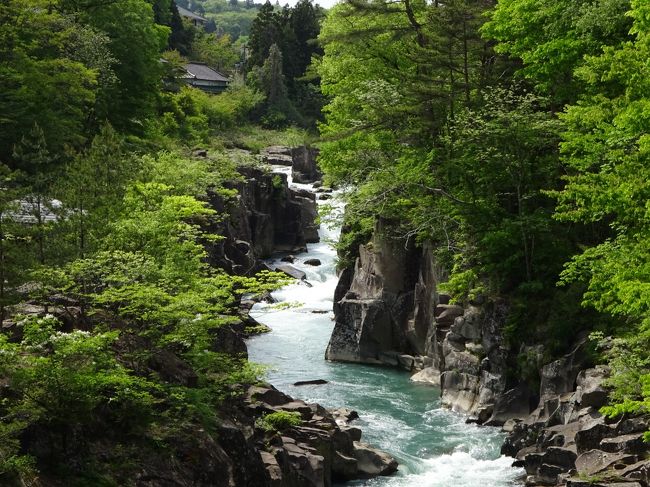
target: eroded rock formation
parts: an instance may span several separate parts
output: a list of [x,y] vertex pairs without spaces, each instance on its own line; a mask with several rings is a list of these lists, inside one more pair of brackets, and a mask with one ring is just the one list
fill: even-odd
[[238,169],[242,177],[228,184],[228,188],[236,190],[237,194],[233,197],[224,197],[221,193],[209,193],[210,205],[221,214],[229,215],[206,230],[211,233],[224,236],[224,238],[208,245],[210,263],[231,273],[247,275],[253,274],[261,268],[260,259],[268,257],[275,251],[303,251],[308,243],[318,242],[317,208],[313,195],[289,188],[286,175],[270,172],[260,168],[250,167],[242,167]]
[[326,487],[335,482],[385,475],[389,475],[397,470],[398,464],[392,457],[361,442],[361,430],[349,424],[353,419],[358,418],[356,412],[348,410],[338,410],[331,412],[316,404],[310,404],[294,399],[268,385],[261,387],[250,387],[246,401],[247,408],[256,417],[262,417],[266,414],[282,411],[298,413],[303,421],[299,425],[276,432],[268,432],[256,427],[254,433],[259,451],[267,473],[267,486],[285,486]]
[[422,250],[401,240],[383,237],[379,227],[372,242],[360,246],[354,270],[343,270],[335,296],[335,312],[336,324],[326,352],[326,359],[354,362],[398,364],[400,355],[411,356],[425,351],[430,303],[436,298],[429,293],[425,283],[433,279],[432,273],[427,270],[430,264],[422,262],[425,254]]
[[[650,449],[642,440],[643,433],[648,430],[648,420],[643,418],[624,418],[616,422],[608,421],[597,411],[607,401],[607,392],[602,384],[608,372],[605,366],[592,366],[586,338],[581,336],[566,355],[548,363],[543,362],[543,349],[533,343],[514,351],[503,337],[511,308],[506,300],[481,298],[465,307],[449,303],[449,296],[438,292],[436,284],[444,278],[429,248],[415,246],[403,240],[386,237],[385,222],[380,222],[370,242],[360,247],[354,267],[342,270],[334,298],[335,326],[326,354],[327,359],[393,365],[414,372],[412,380],[439,386],[443,405],[468,415],[468,421],[503,427],[509,434],[502,453],[515,457],[515,465],[525,468],[528,476],[526,483],[532,486],[649,486],[650,463],[647,459]],[[519,356],[529,356],[539,380],[521,377],[514,373]]]
[[292,177],[294,182],[299,183],[312,183],[321,179],[322,178],[322,174],[317,164],[318,149],[301,146],[302,147],[293,148],[291,152],[292,158]]

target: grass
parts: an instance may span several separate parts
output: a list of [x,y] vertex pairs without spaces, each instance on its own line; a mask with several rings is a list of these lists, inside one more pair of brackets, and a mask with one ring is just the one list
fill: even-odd
[[293,147],[304,145],[308,145],[315,140],[314,136],[310,135],[306,130],[293,127],[289,127],[283,130],[273,130],[251,125],[244,125],[231,130],[221,132],[215,136],[215,142],[220,143],[225,147],[236,148],[247,150],[257,154],[263,149],[269,146],[277,145]]

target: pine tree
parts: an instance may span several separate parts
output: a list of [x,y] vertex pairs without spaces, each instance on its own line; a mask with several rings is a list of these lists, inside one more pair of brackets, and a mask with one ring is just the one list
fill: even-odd
[[47,222],[52,214],[52,208],[48,196],[54,176],[54,165],[56,158],[49,153],[45,139],[44,132],[36,122],[31,131],[22,138],[20,143],[15,146],[13,157],[22,173],[24,178],[23,185],[30,189],[30,194],[25,197],[24,201],[33,220],[35,228],[35,238],[37,245],[38,262],[45,264],[45,243]]
[[124,195],[126,182],[134,175],[133,168],[127,168],[127,162],[122,153],[122,141],[110,124],[105,124],[93,141],[89,149],[75,158],[67,168],[61,191],[61,197],[67,208],[65,216],[67,225],[74,236],[76,254],[83,259],[89,250],[95,249],[95,243],[106,235],[109,223],[119,209],[119,203]]
[[29,265],[29,257],[24,250],[26,239],[25,225],[20,222],[17,215],[20,210],[20,199],[24,192],[16,185],[17,173],[0,163],[0,323],[5,317],[5,310],[6,306],[13,303],[16,295],[15,290],[25,277],[25,270]]
[[282,43],[279,17],[271,3],[268,0],[260,9],[252,24],[248,45],[249,49],[249,55],[248,64],[251,69],[254,66],[262,66],[269,53],[270,47],[274,44],[282,45]]
[[277,44],[273,44],[270,48],[268,57],[259,71],[259,81],[261,90],[266,94],[266,114],[263,118],[263,121],[266,125],[275,127],[280,126],[292,121],[297,121],[298,117],[296,110],[289,98],[282,67],[282,54]]

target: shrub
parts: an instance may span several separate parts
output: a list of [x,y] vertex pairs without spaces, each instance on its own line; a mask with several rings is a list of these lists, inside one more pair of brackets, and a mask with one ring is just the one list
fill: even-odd
[[301,418],[299,413],[295,412],[279,411],[268,414],[257,420],[256,425],[260,428],[268,432],[278,432],[283,431],[291,427],[297,426],[301,424]]

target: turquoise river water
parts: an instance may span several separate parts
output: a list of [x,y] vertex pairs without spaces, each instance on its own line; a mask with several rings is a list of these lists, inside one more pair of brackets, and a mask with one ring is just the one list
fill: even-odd
[[[352,482],[346,485],[377,487],[501,487],[520,485],[522,471],[511,467],[512,459],[500,456],[499,449],[504,436],[498,429],[465,424],[466,418],[441,407],[438,389],[410,382],[408,373],[393,368],[329,362],[323,358],[333,326],[332,299],[337,280],[335,272],[335,253],[330,244],[338,238],[338,228],[321,228],[321,243],[308,245],[308,253],[296,255],[294,266],[306,272],[310,287],[303,283],[292,284],[272,294],[277,301],[292,303],[291,307],[284,309],[271,305],[255,305],[251,316],[272,328],[272,332],[248,340],[250,360],[270,366],[268,380],[279,389],[294,397],[310,402],[317,402],[328,408],[347,407],[357,410],[361,418],[352,423],[363,430],[363,441],[391,453],[401,464],[395,476]],[[294,381],[325,378],[328,384],[294,387]],[[306,258],[319,258],[323,265],[316,267],[302,264]],[[310,190],[309,185],[293,185]],[[289,169],[278,169],[286,173]]]

